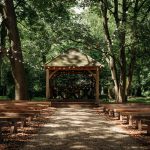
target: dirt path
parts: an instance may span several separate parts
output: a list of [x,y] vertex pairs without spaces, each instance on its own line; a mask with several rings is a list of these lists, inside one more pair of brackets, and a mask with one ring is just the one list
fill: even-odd
[[98,115],[96,111],[94,109],[90,108],[58,108],[54,114],[47,119],[49,119],[49,123],[44,126],[36,137],[22,149],[25,150],[146,150],[150,149],[150,148],[142,146],[134,139],[133,139],[128,135],[120,128],[110,122],[102,115]]

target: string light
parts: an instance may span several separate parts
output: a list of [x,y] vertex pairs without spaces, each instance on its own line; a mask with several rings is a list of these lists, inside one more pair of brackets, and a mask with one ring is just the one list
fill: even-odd
[[[35,69],[43,71],[44,69],[44,65],[39,65],[41,66],[36,65],[32,65],[30,62],[26,62],[21,60],[16,57],[15,58],[12,54],[10,57],[10,59],[14,59],[14,60],[19,62],[20,63],[29,65],[30,67]],[[9,56],[10,55],[9,51],[11,50],[7,49],[6,52],[8,53],[5,55]],[[15,54],[19,52],[17,51],[13,51],[14,54],[15,52]],[[36,55],[34,52],[32,56],[35,57]],[[0,50],[1,53],[3,51],[1,50]]]
[[33,57],[37,56],[35,55],[37,54],[33,53]]

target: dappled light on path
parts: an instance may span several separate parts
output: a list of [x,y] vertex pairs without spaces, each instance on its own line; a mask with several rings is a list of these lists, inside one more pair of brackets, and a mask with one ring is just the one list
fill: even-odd
[[143,150],[148,149],[138,143],[117,126],[112,124],[112,122],[107,120],[104,115],[99,115],[94,109],[90,108],[58,108],[54,114],[54,115],[50,116],[49,119],[49,123],[48,123],[40,130],[39,134],[26,145],[23,150],[78,150],[113,150],[139,150]]

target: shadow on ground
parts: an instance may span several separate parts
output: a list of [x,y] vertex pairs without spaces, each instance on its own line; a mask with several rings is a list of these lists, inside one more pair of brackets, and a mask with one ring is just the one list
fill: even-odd
[[24,150],[111,150],[141,150],[148,150],[149,148],[145,146],[140,145],[135,139],[133,139],[128,135],[120,128],[113,124],[112,123],[112,122],[107,120],[104,115],[98,115],[94,109],[88,108],[58,108],[54,115],[53,115],[48,118],[49,120],[47,124],[41,129],[38,135],[29,142],[28,143],[23,149]]

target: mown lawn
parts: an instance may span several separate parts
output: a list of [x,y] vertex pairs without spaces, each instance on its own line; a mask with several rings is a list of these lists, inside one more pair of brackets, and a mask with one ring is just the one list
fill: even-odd
[[0,96],[0,100],[8,100],[11,99],[6,96]]
[[[129,97],[128,99],[128,103],[143,103],[150,104],[150,97]],[[115,101],[116,100],[112,99],[107,98],[107,99],[103,97],[101,97],[100,100],[100,102],[105,103],[115,103]]]
[[[30,100],[28,101],[43,101],[47,99],[44,97],[34,97]],[[11,99],[6,96],[0,96],[0,101],[11,100]]]
[[[150,97],[130,97],[129,99],[128,97],[128,102],[131,103],[143,103],[150,104]],[[44,101],[47,99],[44,97],[34,97],[29,101]],[[107,99],[105,97],[103,98],[104,97],[101,98],[102,102],[107,103],[113,103],[116,101]],[[0,96],[0,101],[9,100],[11,99],[6,96]]]
[[143,103],[150,104],[150,97],[132,97],[128,99],[128,102],[131,103]]

